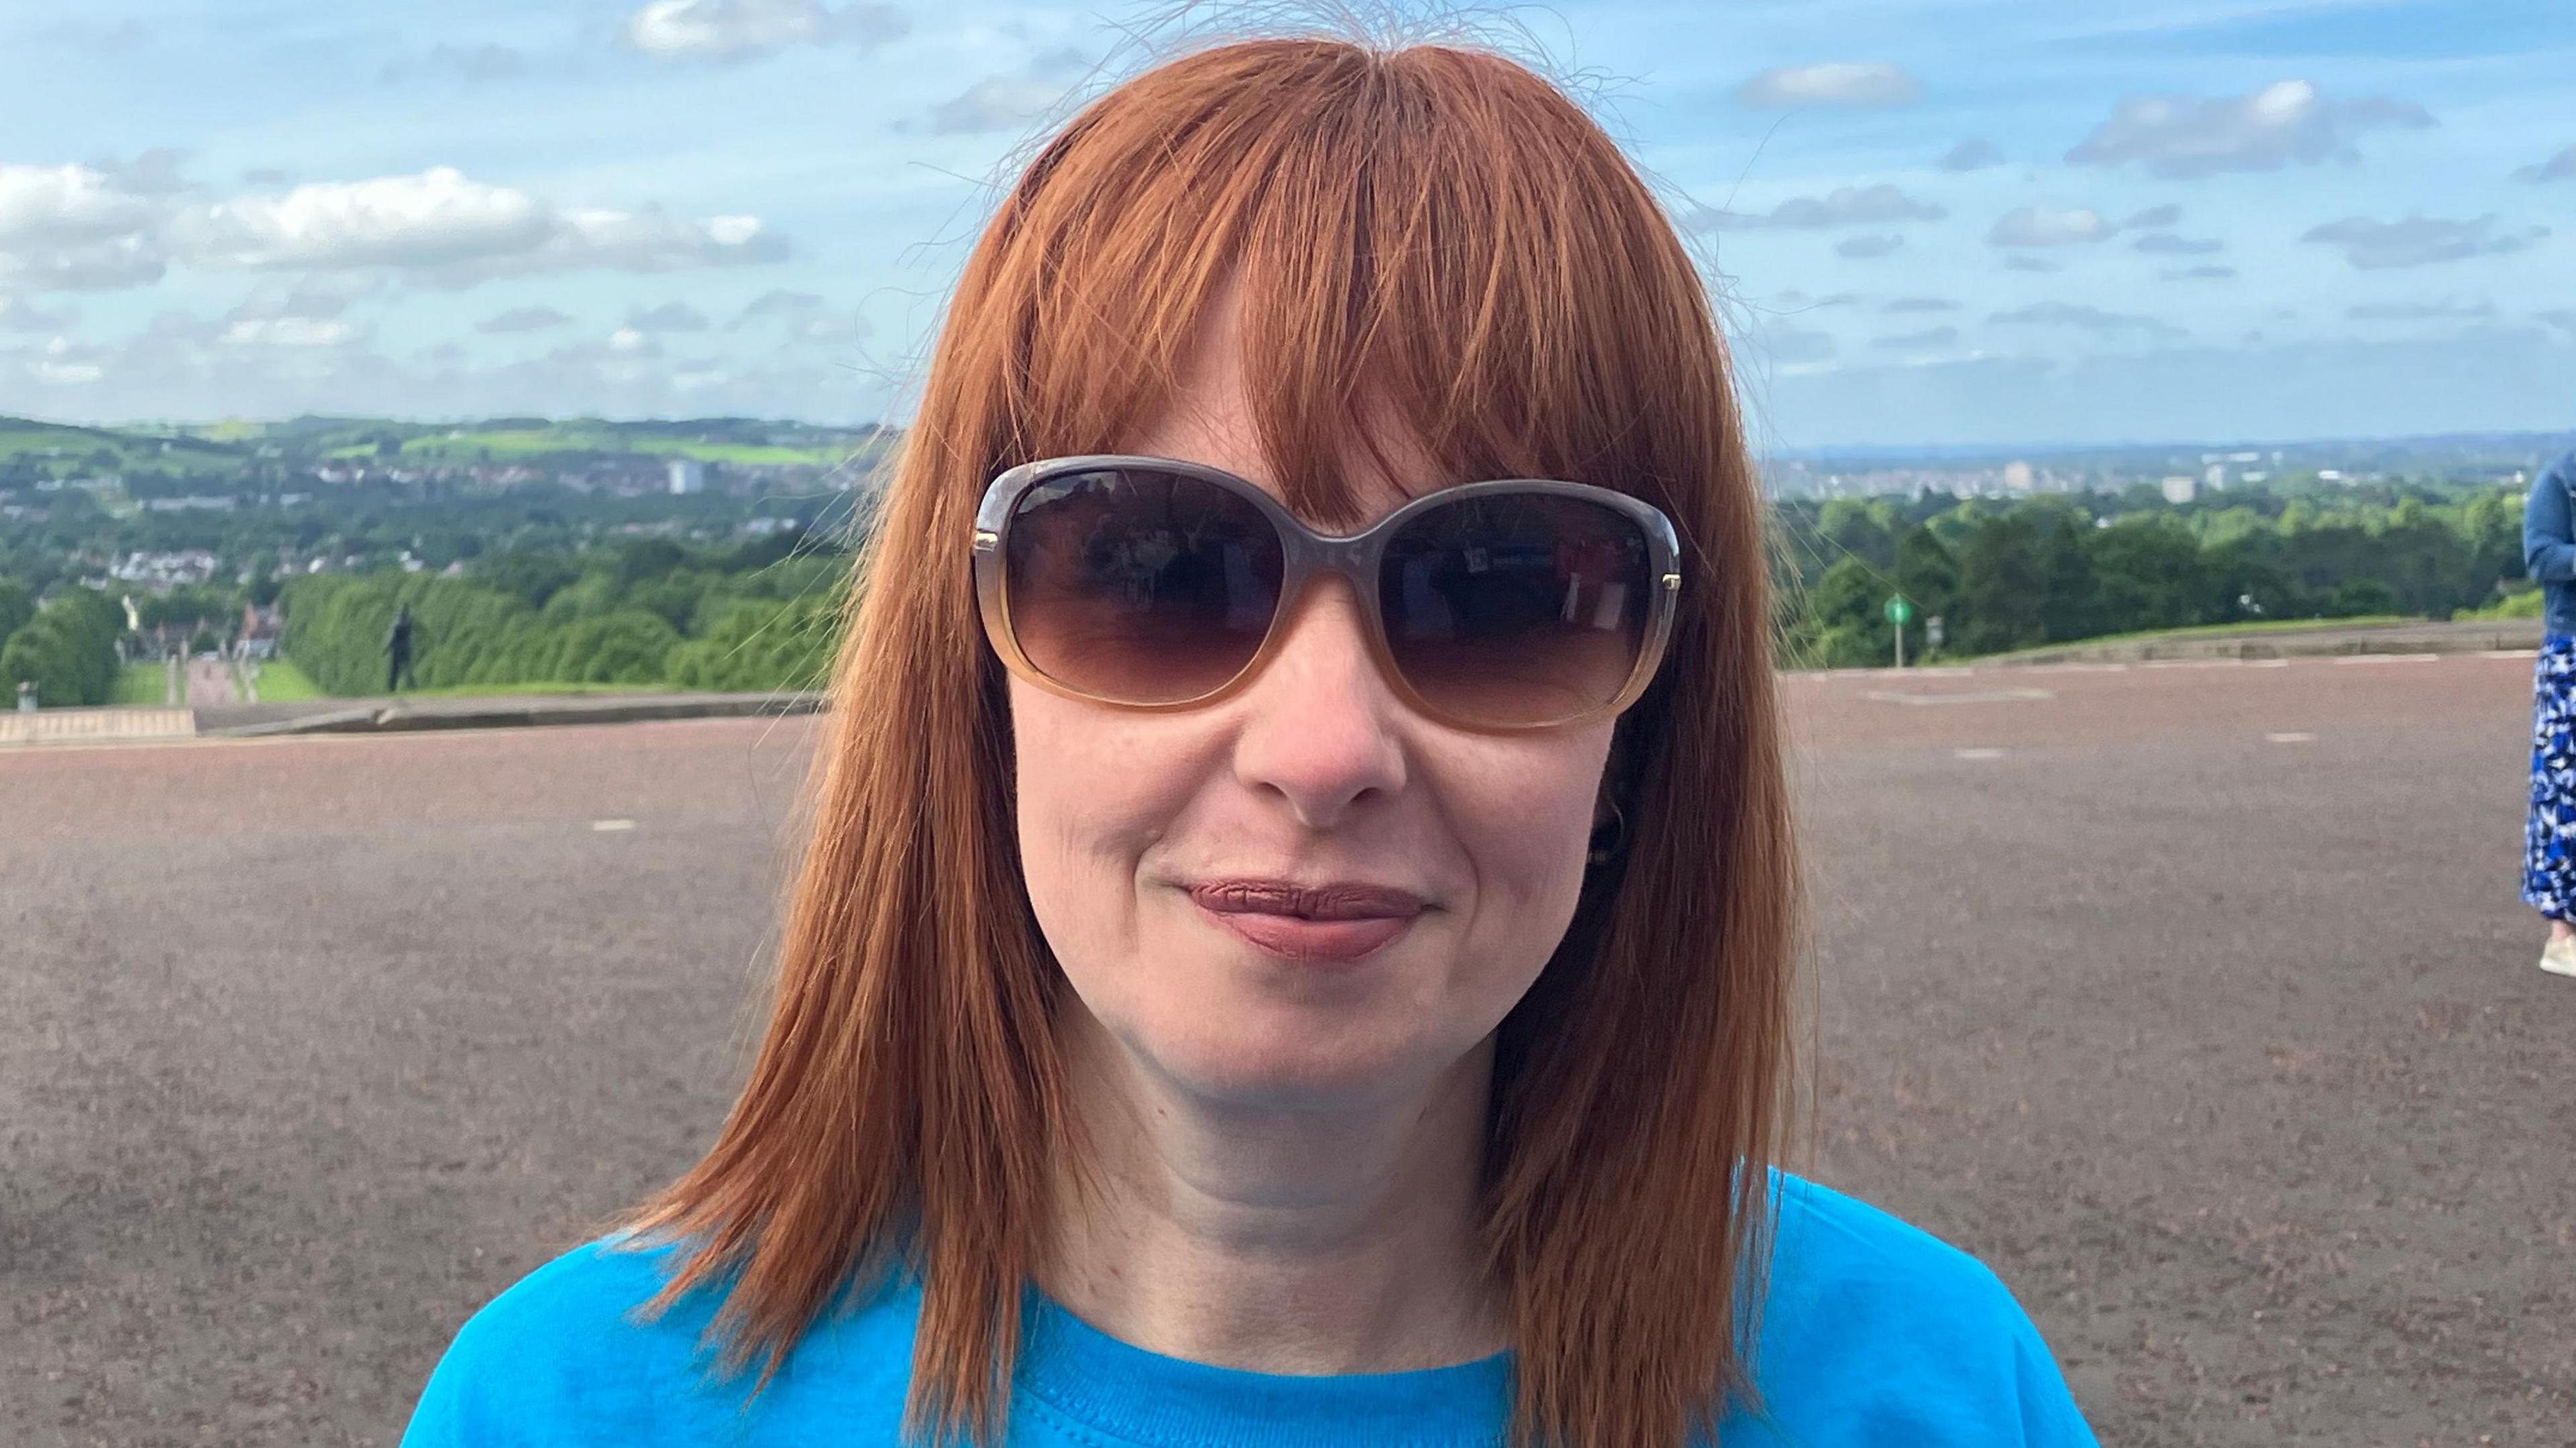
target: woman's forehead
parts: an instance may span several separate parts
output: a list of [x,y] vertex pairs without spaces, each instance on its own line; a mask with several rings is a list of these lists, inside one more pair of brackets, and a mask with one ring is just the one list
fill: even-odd
[[[1265,447],[1254,397],[1255,364],[1241,344],[1240,307],[1234,284],[1228,281],[1211,301],[1176,369],[1172,388],[1158,412],[1119,447],[1121,451],[1197,462],[1238,475],[1287,502],[1276,462]],[[1334,441],[1333,456],[1325,470],[1342,496],[1313,500],[1323,512],[1348,515],[1329,520],[1360,526],[1449,481],[1422,442],[1393,421],[1393,409],[1379,391],[1361,388],[1358,414],[1383,420],[1368,438],[1355,429]]]

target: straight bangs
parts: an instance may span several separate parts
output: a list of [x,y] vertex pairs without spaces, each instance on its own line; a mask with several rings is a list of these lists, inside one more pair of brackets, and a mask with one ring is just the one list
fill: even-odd
[[[1005,677],[981,633],[969,565],[974,510],[987,481],[1043,456],[1122,451],[1171,404],[1209,311],[1231,289],[1261,450],[1290,508],[1325,528],[1363,525],[1352,448],[1415,490],[1496,477],[1556,478],[1618,489],[1659,506],[1681,535],[1684,581],[1662,674],[1619,725],[1609,784],[1627,822],[1625,851],[1590,875],[1566,941],[1500,1033],[1485,1184],[1491,1266],[1513,1305],[1516,1444],[1672,1448],[1754,1397],[1751,1370],[1788,1076],[1797,883],[1770,662],[1761,517],[1709,298],[1674,227],[1610,138],[1554,85],[1500,54],[1431,44],[1385,52],[1338,39],[1280,39],[1221,45],[1135,76],[1084,109],[1033,159],[978,243],[953,300],[859,580],[815,765],[813,834],[790,905],[769,1026],[719,1140],[685,1177],[612,1224],[643,1243],[680,1238],[693,1248],[651,1311],[704,1284],[726,1296],[712,1328],[727,1372],[764,1358],[763,1386],[819,1314],[906,1273],[923,1287],[907,1428],[918,1439],[999,1444],[1005,1433],[1024,1291],[1045,1265],[1058,1163],[1080,1161],[1052,1027],[1062,987],[1019,876]],[[1435,476],[1392,466],[1398,448]]]
[[1445,482],[1545,476],[1627,490],[1663,505],[1684,457],[1708,457],[1714,436],[1674,437],[1677,402],[1723,400],[1722,363],[1689,260],[1655,202],[1599,128],[1560,92],[1517,64],[1486,53],[1426,46],[1380,56],[1331,40],[1227,46],[1143,75],[1079,115],[1037,159],[1004,220],[1016,235],[986,303],[1013,310],[1009,452],[986,459],[986,476],[1032,457],[1115,450],[1168,404],[1208,308],[1235,281],[1246,384],[1268,464],[1290,508],[1322,524],[1349,527],[1364,521],[1346,478],[1354,444],[1388,465],[1389,442],[1422,451]]

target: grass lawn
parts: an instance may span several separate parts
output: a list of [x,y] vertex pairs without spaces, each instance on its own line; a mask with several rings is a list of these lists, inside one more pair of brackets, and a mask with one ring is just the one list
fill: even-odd
[[[694,691],[665,683],[611,683],[551,681],[456,685],[400,691],[403,698],[445,698],[569,694],[685,693]],[[331,697],[290,661],[280,658],[262,663],[258,680],[260,702],[294,702]],[[150,702],[161,702],[157,691]]]
[[300,668],[282,658],[274,658],[260,664],[257,679],[258,696],[261,702],[294,702],[327,697]]
[[164,706],[167,700],[168,665],[161,662],[139,662],[124,665],[115,683],[109,702],[114,705]]
[[545,429],[492,429],[417,436],[404,441],[403,453],[414,458],[468,460],[487,455],[497,461],[578,452],[684,457],[715,463],[838,465],[851,450],[837,447],[801,447],[703,441],[657,437],[626,437],[601,429],[559,426]]
[[2025,654],[2138,642],[2363,627],[2440,621],[2399,615],[2372,615],[2341,618],[2251,621],[2143,631],[2089,637],[1978,657],[1977,662],[2007,660]]
[[684,693],[696,691],[665,683],[528,682],[475,684],[403,690],[401,696],[407,698],[477,697],[506,695]]

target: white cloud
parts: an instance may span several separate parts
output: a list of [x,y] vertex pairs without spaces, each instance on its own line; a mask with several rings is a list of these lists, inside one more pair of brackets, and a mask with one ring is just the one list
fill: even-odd
[[228,319],[297,317],[321,320],[340,317],[353,302],[383,293],[387,286],[381,277],[345,274],[316,274],[288,280],[263,280],[228,315]]
[[773,289],[764,293],[746,306],[728,326],[726,330],[737,330],[751,321],[770,316],[793,317],[805,315],[822,308],[826,300],[818,293]]
[[2567,332],[2571,338],[2576,338],[2576,309],[2563,308],[2542,311],[2534,314],[2536,319]]
[[2537,183],[2576,180],[2576,145],[2571,145],[2557,153],[2545,162],[2520,168],[2513,173],[2514,179],[2527,183]]
[[1884,257],[1903,247],[1903,237],[1895,234],[1871,234],[1847,239],[1834,248],[1837,255],[1851,259],[1874,259]]
[[166,270],[166,259],[156,239],[146,235],[130,235],[89,243],[14,251],[0,248],[0,285],[22,290],[112,290],[158,282]]
[[75,385],[96,382],[103,374],[103,368],[97,363],[60,363],[47,359],[35,363],[32,371],[41,382],[58,385]]
[[298,186],[278,197],[246,196],[180,212],[171,223],[172,234],[185,257],[205,264],[258,268],[296,267],[311,270],[381,267],[415,269],[445,284],[462,285],[499,275],[598,268],[649,271],[779,260],[788,249],[753,216],[720,216],[697,221],[668,216],[658,208],[558,210],[525,190],[475,181],[450,166],[417,174]]
[[2115,166],[2137,161],[2154,175],[2177,179],[2200,177],[2227,171],[2271,171],[2293,162],[2314,164],[2330,159],[2354,159],[2353,137],[2370,127],[2429,128],[2437,122],[2417,104],[2380,95],[2338,102],[2325,97],[2311,81],[2290,78],[2243,96],[2208,99],[2186,96],[2140,96],[2121,99],[2110,118],[2065,156],[2069,164]]
[[0,296],[0,331],[19,332],[58,332],[76,322],[79,314],[75,309],[67,307],[47,311],[21,299]]
[[1961,337],[1958,329],[1950,326],[1941,326],[1918,332],[1885,336],[1874,339],[1871,345],[1881,349],[1912,351],[1945,350],[1955,346]]
[[466,45],[442,42],[417,55],[404,54],[384,64],[377,78],[384,83],[400,83],[418,76],[448,79],[474,86],[526,76],[531,70],[528,54],[506,45],[490,42]]
[[2166,270],[2159,275],[2166,281],[2231,279],[2239,275],[2235,268],[2223,265],[2202,264],[2186,268]]
[[1958,303],[1947,299],[1934,297],[1911,296],[1892,299],[1881,308],[1883,312],[1892,314],[1907,313],[1944,312],[1957,310]]
[[2169,232],[2151,232],[2136,239],[2132,244],[2133,249],[2143,253],[2169,255],[2203,255],[2215,253],[2224,249],[2224,243],[2218,240],[2185,238]]
[[549,329],[567,324],[573,320],[569,315],[550,306],[536,305],[508,309],[485,319],[476,325],[476,331],[485,334],[505,334]]
[[625,327],[639,332],[662,333],[706,330],[710,321],[704,313],[682,301],[672,301],[652,308],[630,311]]
[[2361,304],[2347,308],[2345,315],[2349,320],[2378,321],[2469,320],[2484,319],[2494,316],[2494,309],[2490,303],[2471,303],[2446,299],[2438,302],[2386,303]]
[[564,214],[564,225],[532,259],[531,269],[570,269],[595,266],[635,271],[661,271],[704,266],[764,263],[783,259],[789,252],[784,240],[768,232],[758,217],[721,215],[701,222],[667,216],[659,207],[648,206],[638,211],[582,210]]
[[2115,331],[2134,330],[2160,336],[2184,336],[2183,329],[2150,317],[2108,311],[2088,305],[2053,302],[2041,302],[1991,315],[1988,320],[1993,323],[2013,325],[2064,325],[2092,331]]
[[225,332],[223,339],[226,343],[289,347],[322,347],[336,345],[349,339],[353,330],[348,322],[295,316],[266,318],[245,318],[232,322]]
[[1017,131],[1056,109],[1095,68],[1089,55],[1077,48],[1061,47],[1040,53],[1016,71],[979,80],[959,94],[930,108],[927,127],[932,134],[946,135]]
[[1920,98],[1920,85],[1898,65],[1881,62],[1831,62],[1805,66],[1770,69],[1755,75],[1738,87],[1735,98],[1744,105],[1767,109],[1825,105],[1874,107],[1908,105]]
[[186,254],[207,262],[249,267],[297,266],[318,269],[360,266],[440,267],[526,254],[545,244],[557,225],[545,203],[523,190],[473,181],[453,167],[437,167],[416,175],[390,176],[345,183],[307,183],[276,197],[244,196],[181,214],[176,229]]
[[1020,129],[1058,104],[1069,91],[1065,84],[1023,77],[994,76],[977,82],[959,95],[932,107],[929,128],[935,134],[969,134]]
[[632,48],[664,60],[746,60],[801,44],[820,46],[849,43],[864,46],[901,37],[908,29],[908,20],[890,4],[853,4],[831,9],[817,0],[655,0],[630,16],[623,37]]
[[1831,335],[1825,332],[1782,327],[1765,330],[1751,340],[1755,351],[1769,361],[1781,364],[1802,364],[1829,361],[1836,353],[1836,345]]
[[2130,216],[2122,225],[2130,229],[2152,230],[2170,227],[2178,223],[2182,216],[2182,209],[2178,204],[2166,203],[2144,209]]
[[823,343],[862,341],[870,335],[872,330],[862,314],[854,309],[845,314],[830,310],[824,297],[817,293],[772,289],[751,302],[725,328],[733,332],[771,317],[783,323],[788,335],[795,340]]
[[2314,227],[2300,237],[2302,241],[2341,247],[2348,264],[2360,269],[2398,268],[2462,260],[2478,256],[2520,251],[2549,234],[2548,228],[2536,226],[2498,232],[2495,215],[2489,214],[2464,222],[2412,216],[2397,222],[2381,222],[2357,216]]
[[192,189],[194,185],[179,172],[186,153],[175,148],[148,148],[129,161],[106,160],[95,163],[95,167],[117,190],[130,196],[153,197],[172,195]]
[[2101,242],[2116,232],[2119,227],[2090,208],[2059,209],[2046,206],[2026,206],[2007,213],[1994,222],[1987,239],[1991,245],[2011,247],[2044,247]]
[[153,210],[147,201],[114,185],[108,176],[90,167],[72,164],[49,167],[13,164],[0,166],[0,249],[67,245],[92,242],[134,233],[149,223]]
[[2064,270],[2061,263],[2026,255],[2013,255],[2004,259],[2004,267],[2008,270],[2033,273],[2054,273]]
[[1963,172],[1979,170],[2003,164],[2006,158],[1999,148],[1984,139],[1962,140],[1935,162],[1939,169],[1951,172]]
[[1782,202],[1766,214],[1700,208],[1686,220],[1693,229],[1810,229],[1857,225],[1878,225],[1913,220],[1936,221],[1948,215],[1944,207],[1912,198],[1892,184],[1881,183],[1865,187],[1840,186],[1822,197],[1794,197]]

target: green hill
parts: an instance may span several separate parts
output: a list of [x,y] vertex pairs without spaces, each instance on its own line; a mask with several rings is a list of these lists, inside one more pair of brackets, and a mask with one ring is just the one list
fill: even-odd
[[145,424],[93,427],[0,417],[0,468],[31,469],[43,477],[153,469],[220,474],[264,462],[293,468],[366,457],[427,467],[546,462],[576,463],[621,457],[679,457],[720,464],[830,467],[873,448],[884,434],[874,425],[835,427],[745,418],[626,421],[508,417],[469,422],[429,423],[385,419],[307,416],[272,422],[233,420],[207,424]]

